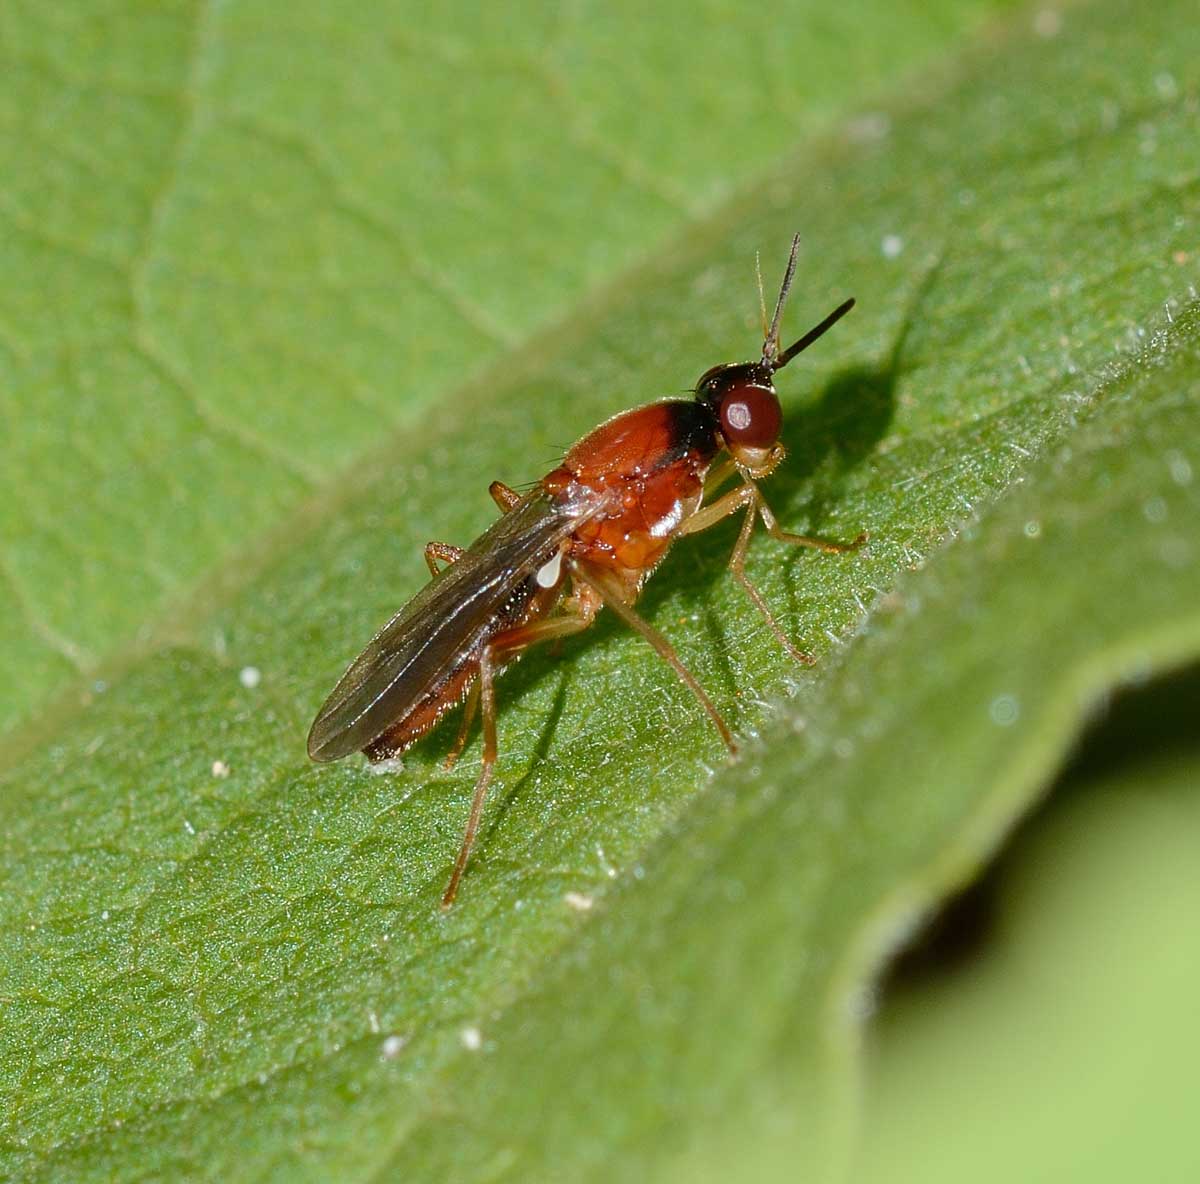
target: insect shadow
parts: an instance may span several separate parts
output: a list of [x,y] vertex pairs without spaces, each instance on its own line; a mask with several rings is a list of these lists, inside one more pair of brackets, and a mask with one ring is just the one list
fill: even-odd
[[820,531],[849,474],[873,453],[888,431],[894,418],[896,384],[906,365],[912,367],[907,347],[921,308],[942,267],[945,255],[938,255],[920,277],[888,353],[874,364],[853,365],[832,375],[815,404],[788,412],[782,436],[789,456],[773,477],[772,487],[781,507],[806,513],[810,530]]

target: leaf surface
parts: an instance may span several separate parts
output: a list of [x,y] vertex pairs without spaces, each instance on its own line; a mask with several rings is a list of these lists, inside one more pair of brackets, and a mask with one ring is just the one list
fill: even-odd
[[[11,766],[0,783],[0,1083],[7,1167],[28,1178],[416,1179],[723,1177],[790,1164],[836,1168],[853,1147],[863,992],[885,955],[945,892],[973,877],[1052,776],[1084,715],[1111,684],[1191,659],[1199,648],[1200,310],[1196,305],[1198,31],[1182,1],[1143,9],[1111,1],[1067,12],[1054,36],[1014,34],[969,55],[933,100],[899,104],[881,138],[817,140],[681,236],[668,252],[444,404],[419,439],[389,439],[339,491],[305,501],[238,572],[219,576],[155,634],[160,641]],[[750,259],[804,230],[803,279],[787,318],[797,332],[852,292],[860,309],[781,379],[790,459],[764,489],[785,525],[841,537],[869,528],[870,549],[845,559],[786,553],[760,540],[749,569],[787,624],[822,660],[815,672],[791,668],[724,570],[735,524],[679,546],[643,602],[749,743],[732,766],[689,696],[642,646],[607,620],[553,658],[532,656],[500,683],[502,766],[460,906],[444,917],[436,906],[465,814],[478,745],[451,775],[437,771],[448,737],[414,750],[397,776],[306,764],[302,737],[323,694],[372,630],[422,582],[419,548],[431,536],[464,543],[489,520],[485,481],[535,478],[574,436],[634,400],[687,387],[712,362],[754,351]],[[286,417],[266,437],[304,439]],[[265,522],[229,508],[239,530]]]

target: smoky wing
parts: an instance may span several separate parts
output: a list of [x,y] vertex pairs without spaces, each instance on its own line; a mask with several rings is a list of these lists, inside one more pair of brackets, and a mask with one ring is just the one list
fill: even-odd
[[565,506],[557,504],[539,490],[528,495],[495,522],[458,560],[438,574],[381,629],[341,678],[316,717],[308,736],[308,754],[316,761],[333,761],[365,747],[396,721],[409,713],[462,659],[482,642],[490,624],[507,599],[564,538],[601,507],[597,502]]

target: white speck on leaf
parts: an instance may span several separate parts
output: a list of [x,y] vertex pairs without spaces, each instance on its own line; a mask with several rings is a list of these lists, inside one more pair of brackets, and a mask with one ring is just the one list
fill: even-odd
[[1143,505],[1143,514],[1147,521],[1153,524],[1159,524],[1165,522],[1169,513],[1167,504],[1162,497],[1153,497]]
[[1062,31],[1063,19],[1061,13],[1054,9],[1041,9],[1034,15],[1033,28],[1036,35],[1046,39],[1054,38]]
[[217,759],[213,762],[211,768],[212,776],[218,778],[225,778],[229,776],[230,771],[230,767],[225,761]]
[[589,911],[592,907],[595,900],[589,895],[571,891],[565,894],[564,899],[565,903],[570,907],[579,911]]
[[403,771],[404,767],[403,760],[397,756],[380,761],[368,763],[366,767],[368,774],[375,776],[379,776]]
[[253,689],[260,685],[262,675],[260,670],[254,666],[249,665],[242,668],[239,673],[239,680],[242,686],[247,689]]
[[993,722],[1000,726],[1009,726],[1016,722],[1019,717],[1019,702],[1015,696],[1007,694],[995,697],[989,706],[989,715]]
[[904,248],[904,241],[899,235],[893,234],[889,234],[884,236],[881,242],[881,250],[885,258],[892,259],[897,258],[902,252]]
[[469,1026],[461,1030],[460,1036],[460,1040],[464,1048],[470,1051],[479,1051],[482,1047],[483,1041],[482,1034],[479,1028],[474,1026]]
[[1155,76],[1154,85],[1159,96],[1166,100],[1172,100],[1178,97],[1179,87],[1175,78],[1170,72],[1162,72]]
[[384,1059],[391,1060],[396,1058],[406,1045],[406,1039],[398,1035],[389,1035],[382,1043],[381,1050],[381,1054]]
[[1169,473],[1173,481],[1180,486],[1188,486],[1193,478],[1193,471],[1190,462],[1180,451],[1172,449],[1166,452],[1164,458],[1168,466]]
[[608,860],[602,847],[598,845],[596,847],[596,853],[600,863],[606,875],[610,878],[616,878],[618,874],[617,869]]

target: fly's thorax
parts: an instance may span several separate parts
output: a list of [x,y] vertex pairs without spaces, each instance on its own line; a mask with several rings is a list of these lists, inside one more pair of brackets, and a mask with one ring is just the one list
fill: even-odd
[[572,482],[598,491],[616,481],[649,477],[687,457],[705,466],[710,463],[720,446],[716,421],[710,409],[694,400],[673,399],[649,404],[624,412],[608,420],[576,443],[567,453],[561,465],[544,479],[543,485],[554,493]]
[[689,453],[645,476],[625,475],[607,478],[605,487],[610,499],[609,508],[579,526],[572,537],[572,556],[608,567],[627,581],[640,582],[664,557],[682,523],[695,512],[702,500],[704,481],[709,465],[708,459]]
[[571,448],[560,465],[543,479],[542,488],[562,505],[597,498],[597,511],[576,529],[571,540],[571,556],[605,566],[629,582],[639,584],[664,556],[681,523],[697,509],[703,494],[703,481],[721,444],[712,410],[695,400],[665,400],[623,413],[606,422]]

